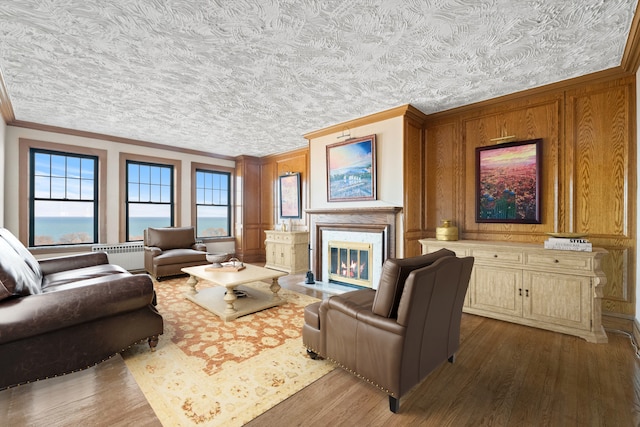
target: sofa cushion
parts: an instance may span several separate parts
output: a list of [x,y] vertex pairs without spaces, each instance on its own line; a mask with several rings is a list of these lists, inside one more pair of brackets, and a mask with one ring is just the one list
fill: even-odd
[[[24,258],[24,252],[12,245],[11,239],[4,236],[0,236],[0,282],[2,285],[0,289],[0,300],[12,296],[23,296],[41,293],[42,275],[40,270],[34,271]],[[28,251],[23,247],[26,252]]]
[[372,311],[378,315],[389,318],[396,318],[401,295],[402,295],[404,284],[408,276],[413,270],[430,265],[438,259],[447,256],[455,256],[455,253],[446,249],[442,249],[435,252],[419,256],[401,259],[388,259],[384,262],[378,288],[373,302]]
[[4,228],[0,228],[0,236],[11,245],[11,246],[24,260],[34,273],[37,281],[41,281],[43,274],[39,263],[29,250],[8,230]]
[[199,262],[206,263],[206,252],[189,249],[171,249],[165,251],[161,254],[153,258],[153,264],[157,266],[179,264],[185,264],[193,262]]
[[115,275],[132,275],[123,268],[117,265],[111,264],[102,264],[93,266],[86,267],[52,273],[45,276],[42,283],[42,288],[43,292],[50,292],[55,290],[59,287],[71,283],[80,282],[102,277],[107,277]]
[[147,229],[146,242],[147,246],[157,247],[164,250],[179,248],[191,248],[195,243],[195,234],[194,227],[190,226],[191,227],[178,227],[156,228],[150,227]]

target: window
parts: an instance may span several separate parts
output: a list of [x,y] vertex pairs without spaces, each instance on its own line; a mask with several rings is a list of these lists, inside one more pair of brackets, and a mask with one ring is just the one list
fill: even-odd
[[174,201],[173,176],[174,170],[172,165],[165,165],[127,160],[126,165],[126,180],[127,184],[126,191],[126,241],[142,240],[144,231],[147,227],[166,227],[174,225]]
[[231,192],[230,188],[231,178],[231,174],[227,172],[216,171],[200,169],[196,169],[195,174],[195,195],[196,225],[196,234],[198,238],[215,237],[227,237],[231,236]]
[[33,247],[38,246],[84,244],[96,243],[98,239],[98,187],[97,182],[98,160],[97,156],[60,152],[50,150],[31,148],[29,152],[30,161],[29,232],[29,245]]

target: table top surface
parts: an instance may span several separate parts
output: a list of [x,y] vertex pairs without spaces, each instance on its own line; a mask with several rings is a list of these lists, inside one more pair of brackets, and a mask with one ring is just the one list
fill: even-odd
[[288,273],[280,271],[253,265],[245,264],[245,269],[238,271],[223,271],[219,272],[206,269],[212,265],[208,264],[206,265],[182,268],[183,272],[201,279],[210,281],[221,286],[235,286],[241,284],[281,277]]

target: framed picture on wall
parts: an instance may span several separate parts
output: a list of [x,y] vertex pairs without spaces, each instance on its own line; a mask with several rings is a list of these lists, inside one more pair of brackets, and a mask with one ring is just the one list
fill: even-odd
[[327,181],[328,201],[376,200],[376,139],[374,134],[366,137],[348,140],[326,146],[327,166]]
[[280,218],[301,218],[301,193],[300,188],[301,186],[300,173],[290,173],[279,177],[280,210]]
[[476,223],[515,223],[534,224],[541,223],[541,205],[540,191],[542,143],[542,139],[534,139],[476,148]]

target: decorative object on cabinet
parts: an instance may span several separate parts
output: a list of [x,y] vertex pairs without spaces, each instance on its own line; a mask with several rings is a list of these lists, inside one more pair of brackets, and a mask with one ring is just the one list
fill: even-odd
[[300,173],[288,173],[279,177],[280,205],[280,218],[301,218],[301,208]]
[[328,201],[376,200],[376,138],[374,134],[366,137],[355,139],[349,139],[345,141],[326,146],[327,166],[327,181]]
[[442,224],[440,227],[436,227],[436,239],[439,240],[449,241],[454,240],[452,241],[458,240],[458,227],[451,224],[451,220],[442,220]]
[[308,257],[309,233],[305,231],[283,231],[267,230],[265,243],[266,255],[266,260],[265,267],[286,272],[292,274],[306,272],[308,267],[309,261]]
[[476,222],[499,223],[515,223],[536,224],[541,223],[540,189],[542,138],[532,140],[512,142],[497,145],[476,148]]
[[473,256],[475,260],[470,284],[463,311],[469,313],[581,337],[592,343],[606,343],[608,339],[601,322],[601,300],[607,279],[601,267],[602,260],[608,252],[604,249],[594,247],[592,252],[565,251],[545,249],[542,245],[524,243],[462,240],[445,242],[432,239],[421,239],[422,252],[426,254],[445,248],[454,251],[458,257]]

